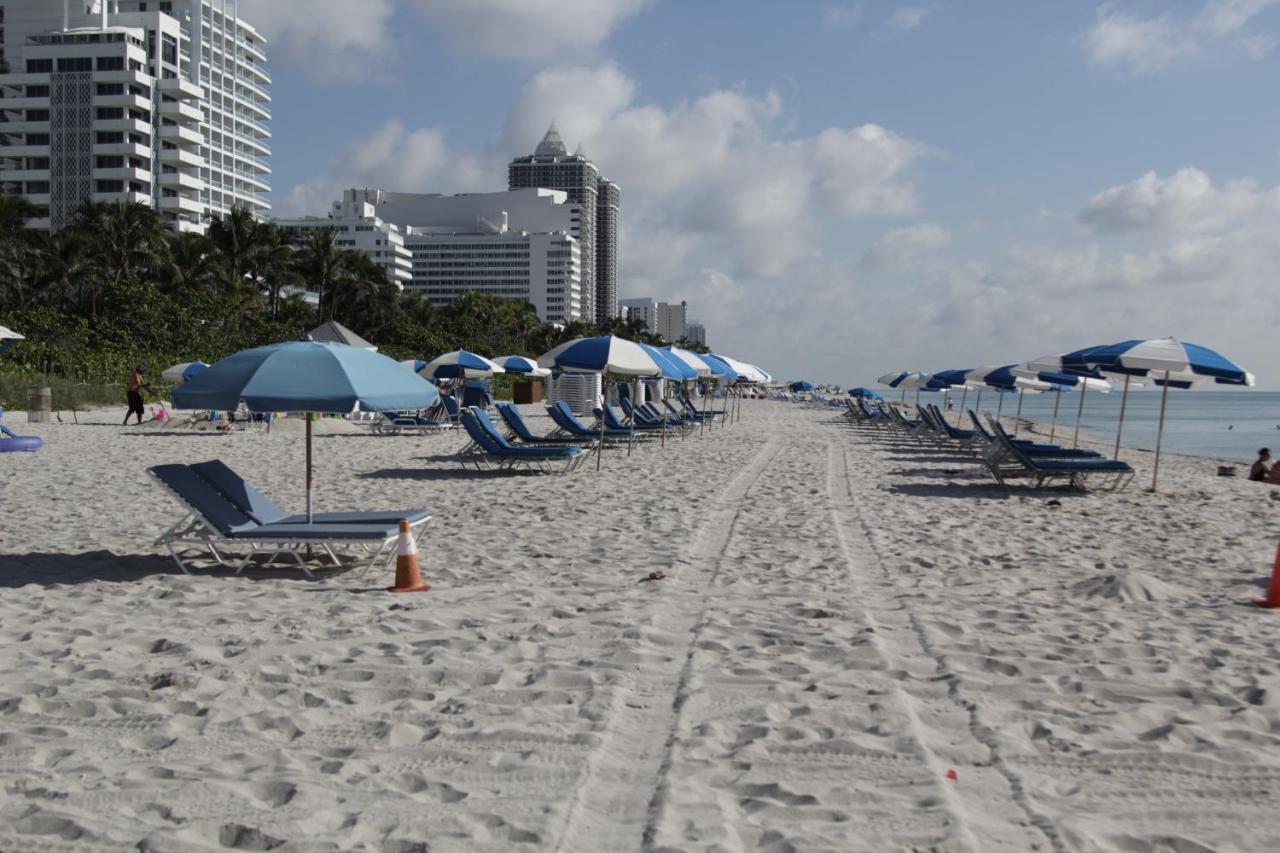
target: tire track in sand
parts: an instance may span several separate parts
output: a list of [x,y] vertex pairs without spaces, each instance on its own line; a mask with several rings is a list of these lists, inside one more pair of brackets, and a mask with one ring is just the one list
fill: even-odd
[[[869,526],[859,507],[849,482],[847,448],[835,442],[828,443],[828,498],[839,547],[845,561],[851,586],[859,587],[858,601],[871,603],[861,606],[867,624],[874,629],[875,644],[890,666],[908,657],[926,657],[934,663],[938,678],[946,681],[948,699],[967,713],[967,737],[990,756],[985,766],[966,769],[966,787],[987,797],[968,809],[966,799],[950,784],[939,782],[939,789],[949,812],[956,818],[959,833],[969,850],[1041,848],[1045,842],[1057,853],[1066,850],[1060,835],[1050,820],[1036,811],[1028,801],[1022,781],[1003,758],[993,731],[979,720],[977,703],[960,695],[960,676],[930,642],[920,619],[910,608],[878,597],[858,573],[841,507],[846,506],[859,523],[859,552],[873,554],[881,575],[891,584],[892,580],[870,534]],[[944,780],[946,764],[928,744],[929,729],[919,717],[916,698],[899,684],[894,691],[926,760],[938,780]],[[1001,781],[1007,789],[1009,801],[1021,816],[1016,822],[1002,819],[990,810],[992,796]],[[882,612],[905,609],[909,630],[888,631],[874,618],[872,608]],[[912,648],[892,649],[885,639],[892,633],[907,634],[914,642]],[[977,844],[968,814],[973,810],[983,815],[982,844]],[[1024,830],[1029,825],[1037,830],[1039,837],[1030,838]],[[958,735],[954,728],[945,734]],[[990,778],[993,769],[999,778]]]
[[[668,788],[666,778],[670,770],[681,710],[687,698],[695,646],[705,623],[708,601],[706,593],[717,577],[747,494],[784,446],[781,437],[775,436],[762,446],[753,459],[733,477],[711,507],[687,546],[680,571],[664,581],[664,594],[644,609],[653,611],[651,621],[638,616],[636,623],[635,642],[620,650],[648,656],[629,679],[615,688],[604,730],[575,789],[563,826],[553,850],[570,852],[588,850],[626,851],[650,848]],[[671,644],[654,643],[654,639],[673,638]]]

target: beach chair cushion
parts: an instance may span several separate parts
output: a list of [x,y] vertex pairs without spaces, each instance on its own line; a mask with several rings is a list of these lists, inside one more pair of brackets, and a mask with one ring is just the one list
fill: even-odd
[[157,465],[150,469],[154,476],[173,492],[189,507],[197,513],[222,535],[227,536],[259,529],[261,524],[229,501],[206,480],[186,465],[178,464]]

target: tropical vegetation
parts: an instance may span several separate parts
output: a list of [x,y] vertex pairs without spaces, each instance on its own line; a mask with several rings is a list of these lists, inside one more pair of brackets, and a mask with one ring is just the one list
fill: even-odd
[[390,282],[383,268],[363,253],[342,248],[332,228],[313,229],[300,233],[255,218],[241,208],[213,221],[205,234],[171,232],[152,208],[134,203],[85,203],[68,226],[51,235],[25,227],[34,210],[20,195],[0,195],[0,323],[27,336],[0,359],[0,377],[63,377],[83,383],[116,385],[136,363],[158,370],[175,363],[194,360],[212,361],[246,347],[299,338],[325,320],[338,320],[394,358],[426,357],[461,347],[487,355],[517,354],[536,355],[572,337],[610,332],[633,339],[660,344],[638,321],[615,320],[602,329],[577,321],[562,327],[541,322],[530,305],[471,292],[443,308]]

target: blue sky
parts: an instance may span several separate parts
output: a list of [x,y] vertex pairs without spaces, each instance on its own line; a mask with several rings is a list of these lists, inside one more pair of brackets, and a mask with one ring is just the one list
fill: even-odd
[[890,369],[937,369],[1014,361],[1113,339],[1173,335],[1221,349],[1277,388],[1265,369],[1277,353],[1272,271],[1280,267],[1280,116],[1271,106],[1280,69],[1280,5],[1274,0],[1039,2],[828,3],[709,0],[363,0],[358,22],[346,0],[241,0],[243,13],[272,39],[275,204],[281,213],[321,213],[345,185],[442,192],[504,189],[506,160],[531,150],[553,116],[570,147],[579,143],[623,189],[622,295],[689,300],[691,314],[706,321],[712,346],[788,377],[861,384]]

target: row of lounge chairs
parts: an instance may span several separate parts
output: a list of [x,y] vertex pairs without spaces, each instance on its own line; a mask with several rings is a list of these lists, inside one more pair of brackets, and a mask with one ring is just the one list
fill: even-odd
[[1018,481],[1028,482],[1039,488],[1060,482],[1076,489],[1085,489],[1090,482],[1113,489],[1123,488],[1132,478],[1135,472],[1127,463],[1105,458],[1095,451],[1017,439],[1010,436],[997,419],[989,414],[985,414],[986,424],[972,408],[965,413],[974,428],[966,429],[951,425],[936,404],[919,407],[916,418],[912,418],[893,403],[870,403],[860,398],[847,401],[847,415],[852,422],[861,427],[892,432],[937,449],[974,456],[998,484],[1005,485]]

